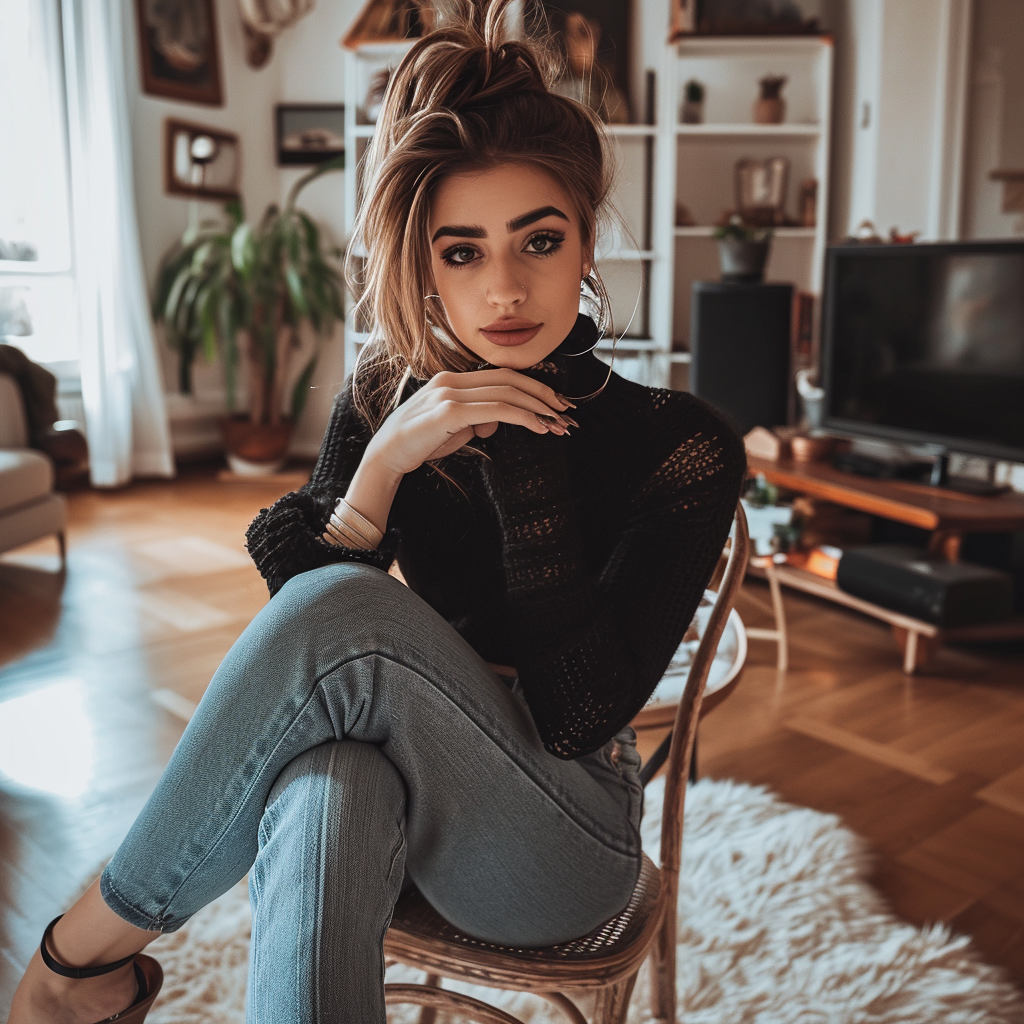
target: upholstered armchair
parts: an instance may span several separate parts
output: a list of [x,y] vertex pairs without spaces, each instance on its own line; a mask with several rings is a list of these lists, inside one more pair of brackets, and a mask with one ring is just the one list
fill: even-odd
[[54,463],[48,455],[29,446],[29,426],[19,387],[12,377],[0,373],[0,553],[43,537],[54,535],[60,547],[62,570],[64,565],[67,503],[63,495],[54,491]]

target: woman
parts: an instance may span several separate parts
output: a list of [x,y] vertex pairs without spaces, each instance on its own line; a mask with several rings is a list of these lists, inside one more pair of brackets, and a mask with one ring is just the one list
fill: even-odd
[[[15,997],[11,1023],[141,1021],[159,985],[159,966],[138,952],[249,874],[253,917],[248,1020],[384,1022],[382,942],[400,891],[414,884],[453,925],[484,941],[542,947],[583,935],[625,907],[639,872],[642,796],[631,720],[655,688],[691,619],[729,529],[745,464],[741,441],[707,406],[685,393],[637,385],[616,375],[591,351],[599,332],[579,307],[607,301],[592,261],[597,220],[607,201],[609,179],[602,126],[586,108],[548,91],[537,49],[500,37],[505,0],[482,9],[467,1],[450,24],[415,43],[391,81],[368,162],[367,197],[357,235],[369,244],[360,311],[373,324],[373,340],[339,395],[311,482],[260,513],[248,531],[248,547],[274,595],[226,656],[145,808],[99,879],[47,933]],[[72,968],[97,968],[95,977],[67,977]],[[386,571],[396,557],[408,587]]]

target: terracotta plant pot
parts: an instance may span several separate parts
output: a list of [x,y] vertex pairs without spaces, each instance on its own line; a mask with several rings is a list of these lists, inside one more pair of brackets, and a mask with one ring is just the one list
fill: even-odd
[[768,75],[759,80],[760,92],[759,98],[755,100],[752,113],[753,122],[757,124],[781,124],[785,119],[786,104],[780,93],[787,80],[787,76]]
[[758,124],[780,124],[784,121],[786,105],[784,100],[780,97],[774,98],[758,98],[755,102],[753,108],[753,123]]
[[229,467],[238,475],[261,475],[278,471],[285,463],[293,428],[291,421],[284,420],[275,424],[254,423],[244,416],[234,416],[221,421],[222,429]]
[[680,115],[680,121],[684,124],[702,124],[704,119],[703,110],[703,101],[695,102],[697,101],[686,100],[682,105]]

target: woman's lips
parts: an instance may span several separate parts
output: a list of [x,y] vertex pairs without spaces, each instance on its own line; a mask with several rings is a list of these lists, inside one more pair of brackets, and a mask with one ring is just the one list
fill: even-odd
[[480,332],[489,342],[501,346],[515,346],[524,344],[534,338],[544,324],[538,324],[532,327],[524,328],[495,330],[481,328]]

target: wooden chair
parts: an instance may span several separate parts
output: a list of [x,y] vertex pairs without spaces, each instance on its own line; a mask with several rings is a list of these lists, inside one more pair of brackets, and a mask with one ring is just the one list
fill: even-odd
[[768,581],[772,607],[776,625],[774,629],[746,627],[747,638],[774,641],[777,645],[777,669],[784,672],[788,667],[788,631],[779,578],[773,557],[769,555],[763,556],[751,555],[749,567]]
[[386,1003],[413,1003],[422,1006],[419,1024],[433,1024],[437,1009],[483,1024],[523,1024],[517,1018],[477,999],[441,988],[442,976],[484,986],[535,993],[559,1007],[574,1024],[587,1024],[586,1018],[562,990],[597,990],[593,1024],[623,1024],[639,969],[649,954],[653,956],[652,1012],[657,1021],[675,1024],[676,919],[686,779],[706,681],[713,657],[746,572],[749,546],[745,515],[738,506],[729,557],[717,598],[676,713],[667,764],[659,868],[644,854],[640,876],[629,903],[622,912],[581,938],[555,946],[536,949],[512,948],[479,941],[452,928],[414,888],[399,899],[384,944],[385,962],[409,964],[428,973],[424,984],[385,984]]

